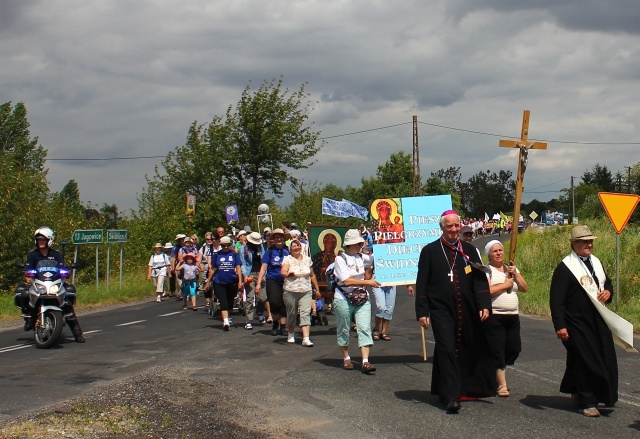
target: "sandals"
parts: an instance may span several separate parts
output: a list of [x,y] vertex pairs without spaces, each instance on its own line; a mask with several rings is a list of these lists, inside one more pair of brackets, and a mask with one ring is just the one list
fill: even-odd
[[185,306],[181,309],[186,310],[189,308],[186,306]]
[[509,397],[510,395],[510,393],[507,387],[499,387],[497,391],[498,396],[501,397]]
[[390,341],[391,339],[392,338],[385,333],[381,333],[379,336],[380,339],[386,341]]
[[193,311],[197,311],[199,309],[197,307],[193,307]]
[[374,341],[379,341],[380,339],[380,335],[379,331],[374,331],[372,337]]

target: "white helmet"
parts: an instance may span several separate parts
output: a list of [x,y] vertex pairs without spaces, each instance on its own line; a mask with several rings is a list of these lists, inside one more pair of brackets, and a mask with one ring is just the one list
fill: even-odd
[[53,245],[55,238],[55,234],[51,228],[47,227],[41,227],[36,230],[34,234],[34,238],[36,238],[36,246],[37,244],[37,238],[38,236],[42,236],[48,239],[48,247],[51,247]]

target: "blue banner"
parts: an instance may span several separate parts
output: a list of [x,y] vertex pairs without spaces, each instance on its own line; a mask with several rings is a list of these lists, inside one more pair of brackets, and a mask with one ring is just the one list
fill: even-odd
[[441,214],[452,207],[450,194],[436,196],[412,197],[374,200],[370,210],[373,217],[371,231],[374,242],[373,249],[375,277],[383,286],[414,284],[416,280],[420,253],[423,247],[439,238],[442,234],[439,223]]
[[364,220],[368,220],[368,209],[355,203],[343,198],[341,203],[344,203],[345,207],[349,212],[349,216],[355,217]]
[[340,201],[333,200],[322,197],[322,214],[327,215],[343,218],[347,218],[349,215],[345,210],[344,203]]

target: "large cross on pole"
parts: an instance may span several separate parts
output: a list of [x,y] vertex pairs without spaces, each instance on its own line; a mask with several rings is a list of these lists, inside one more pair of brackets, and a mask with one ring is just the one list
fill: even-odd
[[526,169],[528,158],[528,149],[547,149],[547,143],[543,142],[532,142],[528,140],[529,122],[530,111],[524,109],[521,135],[520,140],[499,140],[499,147],[514,148],[519,148],[519,156],[514,207],[510,245],[509,260],[515,261],[518,230],[523,184],[523,177]]

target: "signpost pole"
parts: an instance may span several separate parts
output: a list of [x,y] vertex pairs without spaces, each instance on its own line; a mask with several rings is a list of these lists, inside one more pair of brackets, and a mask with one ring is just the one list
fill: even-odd
[[615,293],[616,297],[616,303],[615,308],[616,312],[618,311],[619,297],[619,293],[620,275],[619,271],[620,263],[620,233],[616,233],[616,289]]
[[97,245],[96,247],[96,291],[98,291],[99,285],[99,249]]
[[106,274],[106,290],[107,294],[109,293],[110,269],[110,244],[107,244],[107,255]]
[[123,277],[123,245],[121,242],[120,247],[120,289],[122,289]]

